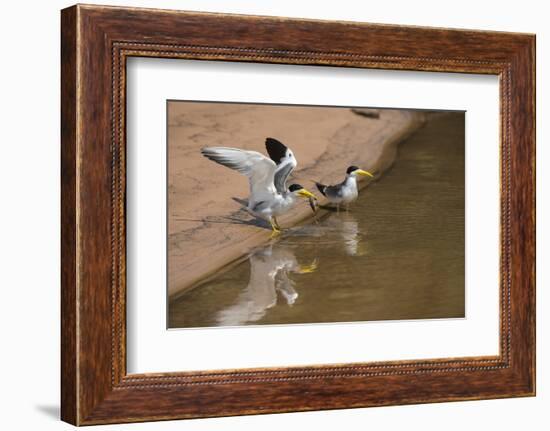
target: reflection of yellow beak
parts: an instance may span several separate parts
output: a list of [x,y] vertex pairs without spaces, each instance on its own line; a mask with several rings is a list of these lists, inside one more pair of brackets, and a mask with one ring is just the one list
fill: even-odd
[[364,176],[375,177],[370,172],[359,169],[355,171],[358,174]]
[[314,272],[317,268],[318,267],[316,258],[310,265],[306,265],[300,266],[299,271],[297,271],[301,274],[305,274]]
[[316,199],[315,195],[305,189],[302,189],[297,192],[297,194],[300,196],[305,198],[309,198]]

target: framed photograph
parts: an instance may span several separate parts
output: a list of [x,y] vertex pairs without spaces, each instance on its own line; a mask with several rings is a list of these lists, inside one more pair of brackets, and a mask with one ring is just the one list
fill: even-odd
[[62,349],[61,416],[65,422],[82,425],[528,396],[535,395],[535,36],[528,34],[430,28],[81,5],[62,10],[61,42],[62,56]]

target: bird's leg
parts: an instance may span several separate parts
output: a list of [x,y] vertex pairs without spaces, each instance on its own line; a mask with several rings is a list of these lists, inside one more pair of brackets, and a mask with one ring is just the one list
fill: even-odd
[[269,221],[272,228],[272,232],[271,237],[272,238],[280,234],[280,230],[275,224],[272,217],[271,217]]
[[277,228],[277,230],[281,231],[282,229],[279,224],[275,216],[273,216],[272,219],[276,228]]
[[340,210],[340,204],[338,203],[336,204],[337,212],[338,214]]
[[347,203],[346,206],[346,212],[349,212],[349,203]]

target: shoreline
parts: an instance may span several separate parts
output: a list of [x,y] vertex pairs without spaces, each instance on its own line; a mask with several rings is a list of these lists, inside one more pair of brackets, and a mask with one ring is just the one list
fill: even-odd
[[[169,203],[168,268],[168,297],[172,300],[239,262],[255,248],[270,241],[271,230],[266,223],[266,228],[240,207],[239,200],[248,198],[248,182],[245,177],[197,156],[201,146],[216,145],[232,146],[259,151],[265,154],[263,139],[250,135],[250,145],[241,145],[218,141],[215,136],[205,138],[201,132],[213,127],[208,120],[215,121],[215,126],[222,129],[230,125],[241,139],[248,132],[238,122],[252,118],[253,122],[266,122],[277,115],[294,119],[296,124],[289,123],[282,133],[272,134],[291,147],[299,161],[298,169],[292,173],[289,183],[298,182],[315,194],[313,180],[331,183],[340,182],[348,165],[355,164],[376,174],[374,179],[358,182],[361,190],[377,179],[394,163],[398,145],[425,123],[425,116],[421,112],[389,109],[365,110],[359,112],[338,108],[287,108],[282,113],[275,107],[265,114],[265,107],[258,116],[245,105],[230,110],[224,107],[226,112],[211,112],[221,107],[218,103],[189,114],[187,106],[175,105],[169,112],[169,151],[177,157],[169,159],[169,190],[172,196]],[[215,173],[200,183],[200,195],[208,197],[208,201],[199,197],[191,204],[187,202],[185,208],[177,206],[176,190],[189,182],[189,176],[204,176],[205,171]],[[328,211],[320,208],[313,214],[306,200],[279,219],[282,226],[287,228],[317,217],[324,217]],[[186,178],[180,174],[185,161],[189,162],[190,157],[195,159],[195,172],[190,172]],[[326,199],[317,193],[320,205],[326,204]],[[307,118],[310,112],[317,110],[312,118]],[[302,129],[301,124],[308,124],[309,130]],[[191,139],[199,134],[200,141]],[[259,124],[258,129],[270,128]],[[177,155],[184,154],[185,160]]]

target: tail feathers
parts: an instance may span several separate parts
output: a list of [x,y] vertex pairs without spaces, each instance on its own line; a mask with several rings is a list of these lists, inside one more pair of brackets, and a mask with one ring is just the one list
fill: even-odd
[[316,182],[315,183],[315,184],[320,193],[324,196],[326,196],[326,190],[327,186],[323,184]]

